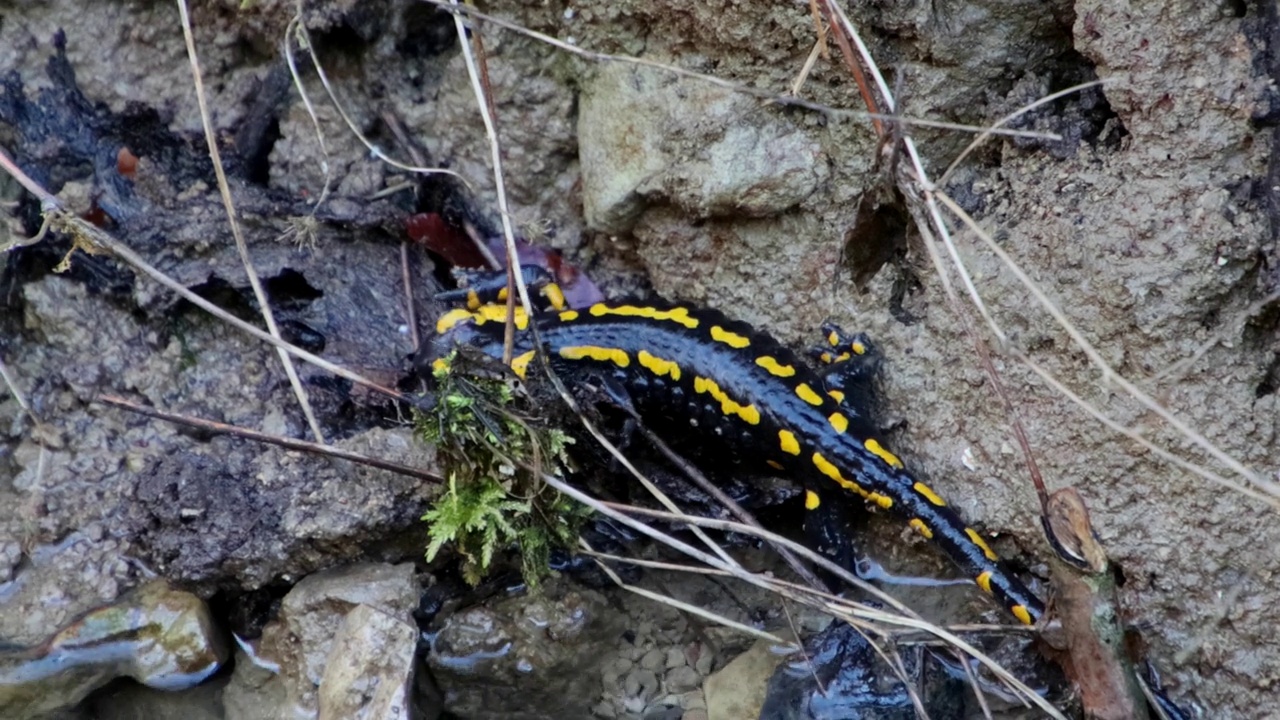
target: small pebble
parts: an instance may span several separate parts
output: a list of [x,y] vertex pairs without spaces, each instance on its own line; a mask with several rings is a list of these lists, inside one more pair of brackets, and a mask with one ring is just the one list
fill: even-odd
[[665,655],[662,650],[655,648],[646,653],[640,660],[640,665],[644,670],[656,671],[664,667],[665,659]]
[[687,666],[676,668],[667,674],[665,679],[668,692],[680,694],[690,691],[700,686],[701,682],[701,677],[694,669]]
[[616,711],[612,702],[606,701],[601,701],[592,708],[592,712],[595,717],[604,718],[611,720],[616,717]]
[[682,716],[682,720],[709,720],[707,709],[700,709],[687,710]]
[[684,649],[677,647],[667,649],[665,668],[672,669],[687,665]]
[[714,653],[708,644],[702,643],[700,646],[700,652],[698,657],[693,665],[698,674],[704,676],[710,674],[714,663]]
[[639,697],[629,697],[624,700],[623,706],[625,711],[633,714],[637,714],[643,711],[647,704],[643,698]]
[[699,689],[684,693],[680,697],[680,706],[686,710],[691,710],[706,709],[706,705],[705,696],[702,690]]

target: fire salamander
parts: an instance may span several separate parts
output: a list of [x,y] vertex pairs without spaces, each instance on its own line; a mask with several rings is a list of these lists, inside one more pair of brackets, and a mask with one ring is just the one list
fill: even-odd
[[[553,285],[543,284],[543,296],[549,299],[551,308],[531,318],[517,305],[512,370],[522,378],[531,370],[536,351],[530,325],[535,324],[553,369],[569,384],[589,376],[621,388],[645,422],[661,434],[680,434],[686,427],[761,468],[764,464],[800,481],[806,489],[806,508],[814,511],[825,501],[851,493],[901,518],[923,536],[939,544],[956,564],[1024,624],[1034,624],[1045,611],[1042,602],[1000,562],[981,534],[966,524],[928,485],[912,476],[878,438],[872,423],[849,394],[867,381],[865,341],[826,325],[826,349],[815,353],[836,372],[818,373],[772,337],[715,310],[679,304],[637,304],[608,301],[577,309],[564,308]],[[497,359],[502,357],[506,304],[493,302],[499,282],[475,281],[470,288],[441,294],[442,299],[466,299],[468,307],[451,310],[439,319],[431,353],[438,364],[447,347],[466,343]]]

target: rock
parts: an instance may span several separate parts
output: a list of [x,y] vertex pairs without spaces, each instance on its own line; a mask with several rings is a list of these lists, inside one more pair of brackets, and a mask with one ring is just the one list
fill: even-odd
[[705,696],[707,716],[709,720],[740,720],[758,717],[765,698],[767,682],[777,666],[784,660],[784,656],[774,651],[775,645],[769,641],[761,640],[704,681],[703,688]]
[[415,626],[368,605],[360,605],[347,614],[331,648],[319,689],[319,720],[408,720],[411,716],[410,710],[416,666],[415,660],[418,631]]
[[555,720],[589,716],[600,699],[601,672],[606,654],[615,647],[622,625],[601,594],[591,590],[574,589],[563,581],[546,581],[538,594],[499,598],[436,620],[427,662],[445,699],[445,711],[473,720]]
[[[335,708],[359,708],[365,713],[376,701],[389,708],[396,705],[396,688],[412,676],[412,662],[403,659],[417,643],[411,616],[420,592],[412,563],[394,565],[359,564],[310,575],[298,583],[283,599],[279,617],[264,628],[257,650],[264,662],[279,665],[278,678],[264,677],[255,668],[237,669],[227,690],[227,713],[229,720],[249,720],[287,711],[303,717],[318,717],[323,684],[336,644],[341,637],[349,654],[339,660],[348,667],[334,671],[337,683],[329,697]],[[376,675],[391,687],[362,686],[344,679],[360,671]],[[350,666],[363,658],[373,663],[360,670]],[[373,646],[360,646],[361,637]]]
[[665,686],[668,692],[682,694],[693,690],[701,684],[701,678],[694,669],[687,666],[682,666],[671,670],[665,677]]
[[817,141],[782,115],[750,112],[756,100],[700,82],[682,80],[648,70],[619,64],[604,66],[586,86],[581,101],[578,130],[585,220],[589,227],[612,233],[627,232],[648,204],[661,201],[678,205],[694,217],[761,217],[779,214],[809,197],[827,176],[826,160]]
[[222,694],[228,678],[219,678],[187,690],[172,692],[160,691],[134,684],[123,685],[106,693],[95,694],[86,704],[88,713],[95,720],[224,720],[222,705]]
[[194,595],[175,589],[160,579],[130,591],[114,603],[91,611],[35,647],[0,651],[0,716],[15,720],[33,717],[76,705],[91,692],[117,677],[130,677],[149,687],[175,691],[197,685],[220,667],[227,657],[227,650],[204,602]]

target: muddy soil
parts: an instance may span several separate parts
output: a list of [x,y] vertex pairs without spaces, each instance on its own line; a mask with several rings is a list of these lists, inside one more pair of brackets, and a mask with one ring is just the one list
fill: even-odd
[[[904,115],[983,125],[1046,93],[1098,78],[1107,83],[1033,111],[1018,126],[1060,133],[1063,141],[999,140],[976,152],[945,186],[1112,365],[1234,458],[1272,480],[1280,473],[1280,314],[1274,303],[1249,316],[1248,309],[1280,286],[1275,163],[1280,31],[1274,9],[1242,3],[946,2],[858,4],[852,18],[902,97]],[[611,292],[648,286],[668,297],[712,304],[798,345],[811,343],[823,318],[869,332],[885,353],[883,386],[894,449],[973,523],[999,534],[996,549],[1036,569],[1043,554],[1035,496],[1008,420],[920,239],[897,208],[867,120],[762,103],[694,79],[573,56],[524,36],[484,30],[512,213],[523,233],[564,251]],[[38,430],[6,389],[0,392],[0,637],[24,642],[137,582],[141,564],[212,594],[287,582],[346,559],[405,559],[423,536],[416,519],[435,490],[394,475],[183,431],[94,404],[98,393],[118,393],[168,409],[302,437],[307,431],[274,352],[192,310],[121,266],[78,257],[70,275],[48,274],[60,251],[8,255],[0,308],[0,356],[45,426]],[[1071,485],[1083,492],[1102,542],[1124,570],[1123,610],[1142,633],[1177,698],[1205,718],[1263,718],[1277,678],[1280,526],[1266,504],[1188,473],[1099,424],[998,346],[994,360],[1051,489]],[[397,379],[411,350],[399,287],[399,214],[413,211],[412,198],[383,198],[383,220],[362,216],[365,198],[403,178],[362,146],[329,103],[314,71],[302,74],[326,140],[323,150],[278,52],[294,3],[225,1],[192,8],[215,125],[243,151],[243,203],[309,211],[330,167],[334,210],[311,245],[293,245],[288,222],[250,223],[249,242],[262,277],[275,280],[296,322],[325,339],[325,356]],[[66,32],[66,58],[86,99],[117,115],[149,107],[160,126],[190,141],[185,149],[138,147],[137,206],[181,210],[187,222],[124,239],[188,285],[244,297],[244,281],[208,169],[176,9],[166,4],[48,2],[35,5],[0,2],[0,71],[21,77],[27,98],[53,83],[44,73],[59,29]],[[304,17],[329,76],[354,123],[380,147],[403,147],[381,118],[396,116],[426,161],[458,171],[486,203],[494,199],[487,144],[449,18],[425,3],[340,1],[310,5]],[[634,55],[780,93],[792,84],[815,43],[806,3],[588,0],[531,4],[500,0],[483,9],[591,51]],[[996,257],[962,234],[958,250],[1009,342],[1103,412],[1185,458],[1231,473],[1106,381]],[[328,433],[347,444],[425,468],[434,461],[384,403],[364,402],[317,371],[304,370]],[[861,108],[836,47],[818,59],[800,94],[817,104]],[[86,184],[111,143],[104,137],[75,172],[41,178],[79,211],[119,190]],[[913,130],[935,179],[970,139],[962,132]],[[23,137],[4,126],[0,141],[12,155]],[[431,264],[420,257],[413,270],[427,286]],[[190,153],[191,164],[175,171],[171,153]]]

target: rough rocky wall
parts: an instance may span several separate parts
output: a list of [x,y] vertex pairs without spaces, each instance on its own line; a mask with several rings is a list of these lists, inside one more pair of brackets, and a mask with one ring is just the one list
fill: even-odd
[[[1242,4],[895,2],[860,4],[852,14],[884,67],[899,78],[906,113],[965,122],[986,122],[1048,91],[1097,76],[1107,86],[1032,115],[1029,126],[1060,131],[1066,143],[1000,142],[979,153],[949,187],[1114,365],[1234,456],[1273,478],[1277,470],[1276,311],[1239,324],[1244,308],[1276,288],[1280,257],[1273,234],[1273,11]],[[1006,533],[1002,550],[1040,554],[1034,500],[1007,422],[916,238],[887,212],[859,214],[861,198],[883,199],[885,178],[867,122],[763,105],[687,79],[570,58],[524,38],[485,32],[516,219],[572,253],[606,284],[621,272],[643,275],[664,295],[714,304],[800,343],[826,315],[873,334],[887,356],[884,382],[898,450],[972,520]],[[1280,526],[1260,504],[1174,468],[1097,424],[1017,364],[996,358],[1051,486],[1076,485],[1089,501],[1101,539],[1126,570],[1125,608],[1146,633],[1179,695],[1214,717],[1257,717],[1280,666],[1274,635]],[[70,512],[58,497],[80,498],[87,482],[95,509],[137,489],[148,448],[170,429],[88,411],[88,390],[125,387],[178,406],[189,383],[145,392],[155,377],[182,377],[175,347],[146,341],[148,327],[55,277],[25,287],[23,324],[9,318],[4,359],[65,434],[46,473],[28,426],[17,421],[0,457],[19,480],[4,487],[10,575],[32,573],[46,554],[21,560],[28,546],[92,547],[84,566],[110,569],[92,593],[106,598],[129,574],[112,537],[113,513]],[[460,59],[450,56],[450,23],[415,3],[321,4],[309,15],[331,77],[365,132],[384,109],[397,114],[435,162],[448,163],[491,198],[486,145]],[[786,89],[814,43],[806,3],[603,1],[493,4],[487,10],[593,50],[639,55],[764,88]],[[120,110],[131,99],[160,108],[178,131],[198,128],[174,11],[169,5],[51,3],[7,13],[0,30],[0,66],[38,79],[55,28],[68,30],[68,54],[88,97]],[[1109,414],[1176,449],[1188,444],[1106,384],[1006,271],[971,243],[961,251],[1012,342]],[[293,3],[261,2],[242,12],[231,1],[197,7],[194,20],[220,128],[235,128],[270,69]],[[295,96],[268,161],[273,189],[317,193],[319,146]],[[342,193],[377,188],[388,178],[325,108],[321,114]],[[856,94],[835,56],[818,62],[803,91],[813,101],[857,108]],[[918,133],[928,162],[940,171],[968,139],[924,129]],[[258,372],[275,373],[272,356],[228,333],[205,328],[226,355],[255,355]],[[1157,375],[1221,334],[1223,339],[1180,375]],[[204,476],[258,477],[250,467],[221,459]],[[244,571],[257,580],[282,569],[251,555]],[[858,286],[839,262],[844,255],[877,259],[857,268]],[[272,407],[292,407],[277,375],[271,375]],[[855,219],[885,229],[885,236],[856,231]],[[262,397],[239,385],[249,406]],[[92,333],[74,320],[95,317]],[[265,408],[243,416],[270,419]]]

